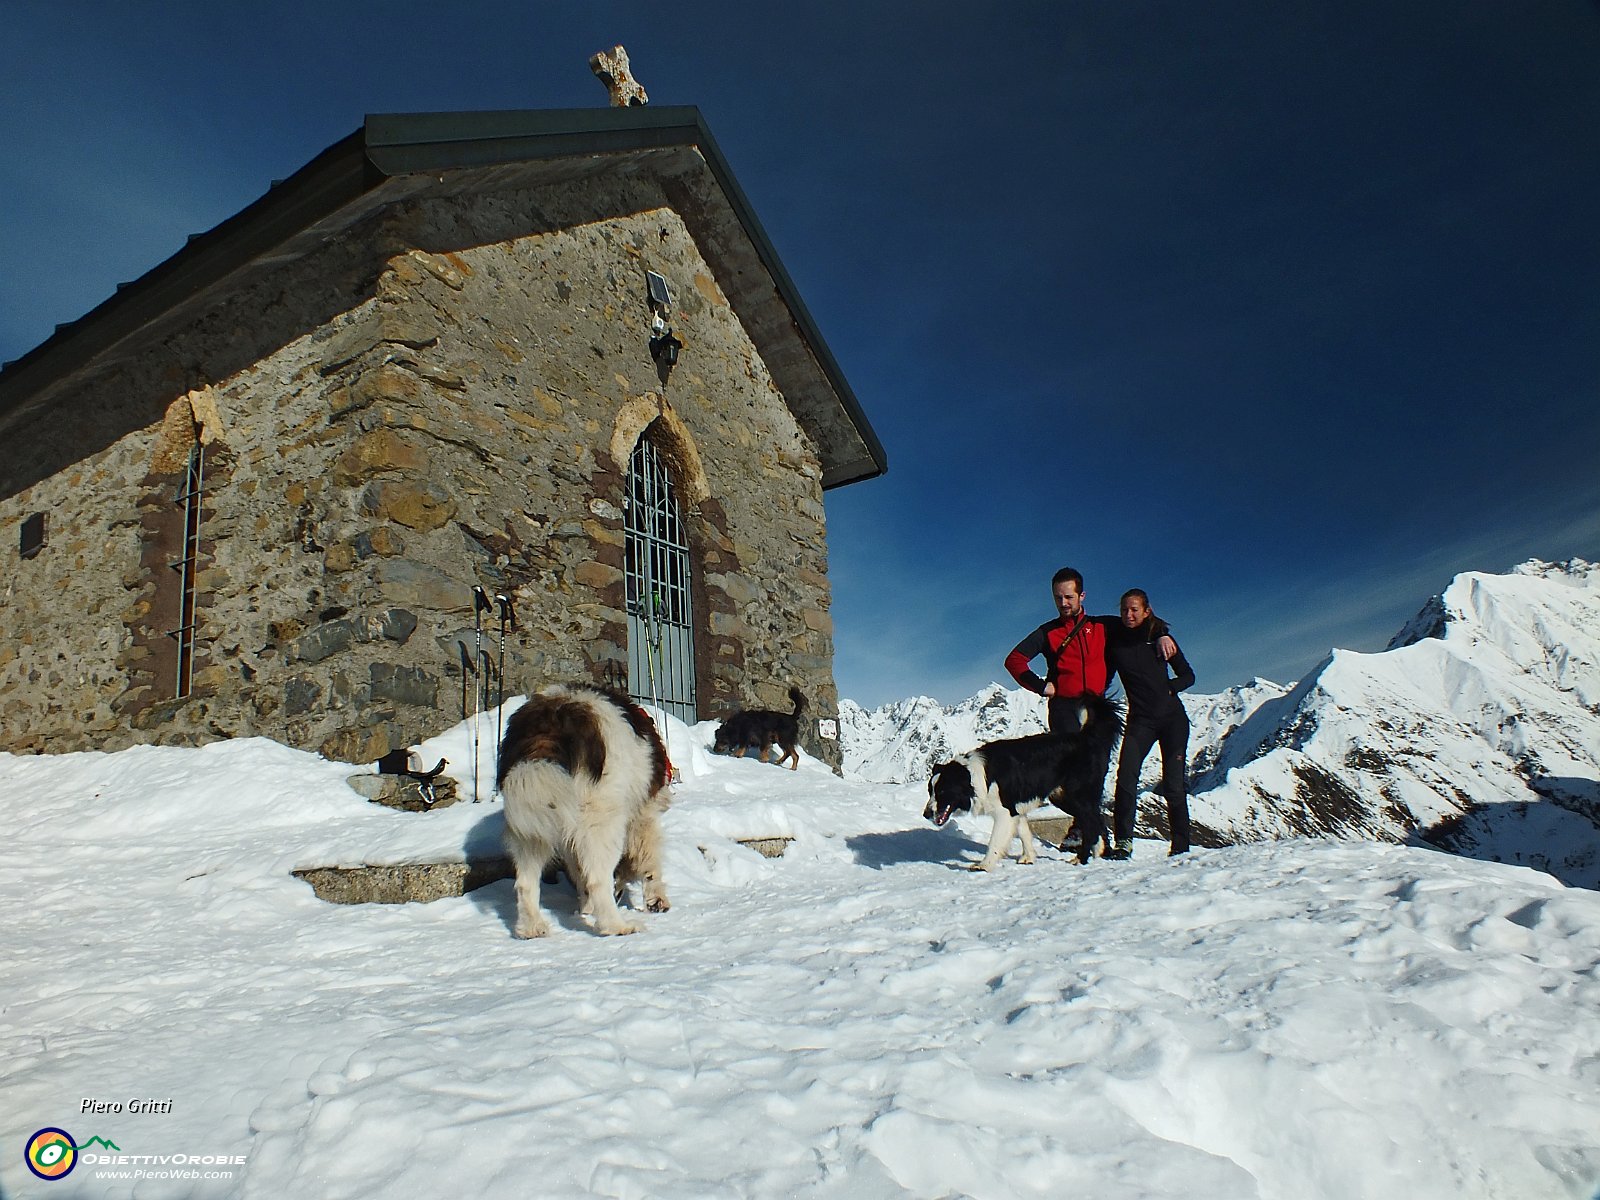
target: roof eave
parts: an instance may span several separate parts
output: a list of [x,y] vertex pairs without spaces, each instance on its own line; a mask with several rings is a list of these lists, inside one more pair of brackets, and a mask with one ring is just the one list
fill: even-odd
[[384,180],[364,154],[362,132],[358,131],[327,149],[288,179],[275,184],[263,196],[206,233],[191,236],[183,248],[133,282],[120,285],[112,296],[78,320],[58,326],[54,334],[34,349],[0,368],[0,416],[21,405],[75,369],[248,263],[268,253],[328,213],[348,204]]
[[698,110],[691,106],[368,115],[362,128],[328,148],[289,178],[207,233],[192,237],[182,249],[78,320],[59,327],[49,339],[0,370],[0,419],[38,398],[71,373],[253,261],[260,259],[394,179],[521,161],[691,146],[697,149],[794,321],[794,328],[818,366],[861,443],[864,455],[824,465],[825,490],[884,474],[887,464],[883,447]]

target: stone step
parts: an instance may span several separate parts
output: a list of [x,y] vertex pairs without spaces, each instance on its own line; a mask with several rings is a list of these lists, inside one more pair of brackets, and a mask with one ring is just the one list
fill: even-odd
[[293,871],[294,876],[308,883],[320,899],[338,904],[427,902],[448,897],[458,897],[490,883],[514,877],[514,869],[508,856],[464,862],[382,865],[369,865],[347,868],[311,868]]
[[[428,902],[449,897],[458,897],[489,884],[514,877],[514,867],[509,857],[495,857],[462,862],[453,862],[309,868],[293,871],[293,875],[309,884],[319,899],[339,904]],[[735,839],[768,858],[780,858],[793,840],[792,836]],[[545,882],[555,881],[558,865],[547,868]]]

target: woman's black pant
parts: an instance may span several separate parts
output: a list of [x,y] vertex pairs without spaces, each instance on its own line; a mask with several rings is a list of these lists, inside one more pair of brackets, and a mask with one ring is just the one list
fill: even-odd
[[1159,743],[1162,757],[1161,791],[1167,802],[1172,850],[1188,851],[1190,830],[1185,779],[1189,723],[1185,712],[1181,709],[1153,720],[1139,715],[1129,715],[1120,754],[1114,794],[1113,829],[1117,841],[1131,840],[1134,831],[1139,778],[1142,766],[1153,745]]

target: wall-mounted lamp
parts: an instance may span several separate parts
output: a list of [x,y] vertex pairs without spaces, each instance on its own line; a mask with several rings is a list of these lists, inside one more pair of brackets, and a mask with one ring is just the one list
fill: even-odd
[[648,301],[651,311],[651,335],[648,345],[650,355],[657,367],[657,373],[664,387],[684,345],[674,334],[668,322],[672,309],[672,294],[666,279],[656,271],[646,271]]
[[668,328],[665,332],[650,339],[649,348],[652,359],[660,366],[669,368],[677,364],[679,352],[683,347],[683,343]]

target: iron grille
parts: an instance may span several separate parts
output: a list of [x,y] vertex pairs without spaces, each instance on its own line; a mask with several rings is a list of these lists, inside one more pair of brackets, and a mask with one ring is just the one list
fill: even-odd
[[647,436],[641,436],[631,456],[624,504],[626,599],[628,619],[628,690],[636,701],[653,704],[689,724],[697,720],[689,547],[670,476],[656,448]]

